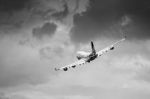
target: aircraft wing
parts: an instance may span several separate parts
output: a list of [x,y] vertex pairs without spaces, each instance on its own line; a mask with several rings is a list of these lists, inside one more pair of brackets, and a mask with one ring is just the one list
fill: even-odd
[[79,60],[69,65],[59,68],[55,68],[56,71],[61,70],[67,71],[69,68],[74,68],[78,66],[82,65],[86,63],[86,60],[84,59],[80,59],[82,60]]
[[115,45],[116,45],[121,42],[125,40],[126,37],[122,39],[107,47],[102,50],[101,50],[97,52],[98,56],[100,56],[109,51],[109,50],[113,50]]

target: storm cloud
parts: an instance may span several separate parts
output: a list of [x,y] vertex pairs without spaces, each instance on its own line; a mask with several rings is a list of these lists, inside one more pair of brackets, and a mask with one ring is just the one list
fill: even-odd
[[42,39],[44,35],[45,36],[52,36],[55,32],[57,27],[58,26],[53,23],[45,23],[42,27],[38,27],[33,29],[32,34],[33,32],[33,37],[35,37],[39,39]]
[[[0,34],[12,34],[21,33],[23,29],[33,28],[33,26],[40,27],[42,23],[43,26],[46,23],[43,21],[55,21],[63,23],[67,25],[73,25],[72,20],[74,15],[78,13],[82,13],[82,12],[86,11],[86,7],[88,4],[88,0],[73,0],[75,1],[69,0],[48,0],[50,1],[44,0],[22,0],[24,1],[15,0],[12,2],[11,2],[8,0],[1,0],[0,3]],[[25,33],[28,34],[30,33]]]
[[[116,35],[120,35],[120,32],[125,32],[129,40],[130,39],[149,39],[150,35],[149,34],[150,20],[150,16],[149,11],[150,13],[150,7],[149,9],[150,2],[147,0],[142,0],[144,1],[138,0],[114,0],[92,0],[90,4],[90,8],[83,16],[77,15],[75,15],[74,20],[75,27],[72,30],[72,35],[71,33],[72,39],[73,39],[77,41],[85,41],[89,39],[90,38],[92,39],[100,37],[112,37],[114,38],[118,36]],[[123,26],[121,25],[124,17],[128,17],[128,18],[130,21],[130,23]]]

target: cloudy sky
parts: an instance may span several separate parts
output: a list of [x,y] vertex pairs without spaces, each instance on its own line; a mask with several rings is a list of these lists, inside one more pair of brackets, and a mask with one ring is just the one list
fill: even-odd
[[[150,97],[150,24],[150,0],[74,0],[0,0],[0,99],[149,99]],[[127,40],[116,47],[114,51],[109,52],[98,59],[91,63],[75,69],[72,69],[67,72],[62,71],[58,72],[54,71],[54,67],[60,67],[76,61],[76,51],[81,50],[90,51],[90,41],[93,41],[97,50],[103,49],[105,47],[122,38],[122,33],[126,33]]]

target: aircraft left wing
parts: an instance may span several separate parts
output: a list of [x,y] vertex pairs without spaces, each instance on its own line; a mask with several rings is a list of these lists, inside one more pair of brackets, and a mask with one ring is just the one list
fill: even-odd
[[61,70],[67,71],[69,68],[74,68],[78,66],[82,65],[86,63],[86,60],[84,59],[80,59],[82,60],[79,60],[69,65],[59,68],[55,68],[56,71]]
[[126,38],[125,36],[124,38],[120,40],[109,46],[105,48],[104,49],[99,51],[98,53],[97,51],[98,56],[100,56],[109,51],[109,50],[113,50],[115,45],[125,40]]

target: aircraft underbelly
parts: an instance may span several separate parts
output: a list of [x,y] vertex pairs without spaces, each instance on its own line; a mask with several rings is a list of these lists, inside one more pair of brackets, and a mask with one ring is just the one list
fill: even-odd
[[96,57],[97,58],[98,55],[96,54],[94,55],[89,57],[89,59],[87,59],[87,62],[93,61]]

